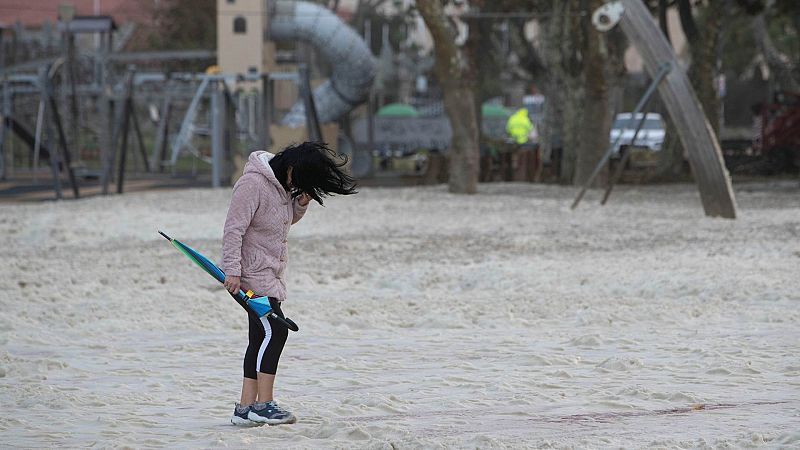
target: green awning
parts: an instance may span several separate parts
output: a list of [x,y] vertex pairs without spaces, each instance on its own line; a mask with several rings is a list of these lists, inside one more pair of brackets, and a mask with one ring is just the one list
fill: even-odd
[[507,118],[511,116],[512,112],[506,108],[501,105],[486,103],[482,104],[482,117],[500,117]]
[[413,106],[405,104],[397,103],[391,103],[380,108],[376,115],[379,117],[419,117],[419,113]]

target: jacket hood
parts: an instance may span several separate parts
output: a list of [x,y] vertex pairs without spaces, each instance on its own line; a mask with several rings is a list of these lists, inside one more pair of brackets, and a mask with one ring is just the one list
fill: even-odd
[[272,184],[284,191],[283,187],[277,179],[272,169],[269,164],[269,162],[275,155],[265,151],[255,151],[249,154],[248,161],[244,166],[243,174],[253,173],[257,173],[263,176]]

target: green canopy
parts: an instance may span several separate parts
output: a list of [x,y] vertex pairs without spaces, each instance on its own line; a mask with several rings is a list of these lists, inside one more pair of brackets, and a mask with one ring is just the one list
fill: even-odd
[[391,103],[380,108],[376,115],[379,117],[419,117],[419,113],[413,106],[405,104],[397,103]]
[[506,108],[501,105],[485,103],[481,107],[482,117],[500,117],[507,118],[511,116],[512,112]]

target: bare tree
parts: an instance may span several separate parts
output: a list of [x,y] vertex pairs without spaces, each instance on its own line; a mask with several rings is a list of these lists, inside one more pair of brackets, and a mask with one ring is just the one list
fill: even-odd
[[[719,121],[720,103],[716,83],[720,62],[719,49],[723,20],[732,5],[726,0],[711,0],[701,3],[694,3],[689,0],[678,0],[674,3],[677,5],[682,29],[686,37],[691,59],[687,74],[705,113],[715,133],[719,134]],[[660,153],[657,169],[651,180],[673,180],[684,176],[684,151],[671,122],[668,118],[665,145]],[[659,2],[659,16],[665,15],[664,9],[668,6],[667,2]]]
[[766,20],[764,11],[755,17],[753,21],[753,29],[754,35],[758,49],[762,54],[769,67],[776,85],[780,90],[796,91],[800,90],[800,86],[790,59],[776,48],[768,32]]
[[475,82],[474,71],[465,50],[457,45],[455,41],[457,34],[451,22],[445,14],[443,0],[417,0],[417,8],[433,38],[435,57],[434,71],[443,91],[445,111],[450,120],[453,135],[449,153],[450,158],[449,173],[449,191],[456,193],[476,193],[479,170],[478,128],[475,101]]
[[150,45],[156,48],[165,49],[216,48],[216,2],[212,0],[167,0],[160,3],[153,12],[156,24],[156,30],[150,37]]
[[[561,183],[581,184],[586,181],[606,149],[611,121],[611,113],[609,89],[609,48],[606,35],[599,32],[592,26],[589,12],[603,5],[603,0],[551,0],[539,2],[542,6],[544,31],[542,54],[549,73],[546,89],[550,117],[546,119],[546,126],[560,123],[563,148],[560,178]],[[607,174],[602,172],[597,180],[597,184],[604,184]],[[560,113],[560,118],[553,117]]]

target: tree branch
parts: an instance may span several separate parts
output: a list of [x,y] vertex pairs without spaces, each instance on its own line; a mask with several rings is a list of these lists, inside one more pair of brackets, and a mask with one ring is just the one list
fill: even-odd
[[690,0],[677,0],[678,9],[682,28],[689,42],[695,42],[699,37],[699,32],[692,13],[692,6]]

